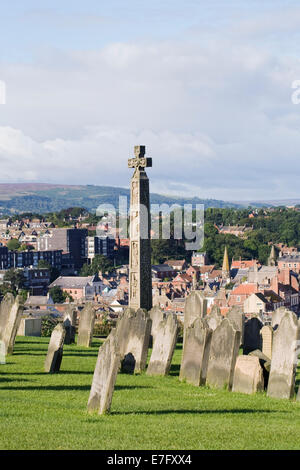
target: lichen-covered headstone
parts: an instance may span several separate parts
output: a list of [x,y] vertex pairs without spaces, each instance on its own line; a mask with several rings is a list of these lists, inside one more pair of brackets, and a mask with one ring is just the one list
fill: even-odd
[[209,357],[212,334],[212,330],[208,328],[206,321],[198,317],[193,323],[193,324],[186,329],[185,334],[180,372],[180,380],[185,380],[186,382],[197,386],[205,384]]
[[62,323],[59,323],[52,332],[49,344],[46,358],[44,368],[45,372],[52,373],[59,372],[63,354],[63,350],[65,334],[65,329]]
[[68,305],[64,313],[64,318],[63,323],[66,330],[65,343],[67,345],[75,343],[76,326],[77,316],[77,311],[75,307],[71,305]]
[[243,344],[244,336],[245,315],[244,314],[242,309],[238,306],[234,306],[229,309],[229,310],[226,317],[232,324],[236,330],[241,332],[241,344]]
[[272,353],[273,333],[273,329],[270,325],[267,325],[263,326],[260,332],[261,336],[262,346],[262,351],[270,360],[272,357]]
[[287,311],[281,321],[278,327],[274,332],[273,339],[273,344],[271,364],[267,395],[271,397],[288,399],[294,397],[295,385],[295,378],[298,359],[297,355],[299,351],[300,331],[297,317],[292,311]]
[[143,309],[139,309],[135,310],[128,307],[119,319],[116,328],[116,339],[122,362],[122,370],[128,372],[133,372],[138,373],[142,371],[146,368],[148,350],[151,331],[151,320],[147,311]]
[[6,354],[12,354],[14,348],[15,340],[19,327],[24,306],[24,300],[18,295],[12,304],[12,297],[4,299],[5,301],[4,308],[2,309],[2,313],[5,312],[6,323],[2,325],[1,331],[1,335],[0,339],[4,342]]
[[162,311],[160,307],[156,306],[149,311],[149,314],[152,321],[151,331],[152,343],[153,344],[154,344],[160,322],[164,320],[166,317],[165,313]]
[[251,351],[248,356],[254,356],[258,358],[263,371],[264,385],[264,389],[267,389],[269,378],[270,369],[271,363],[271,359],[267,356],[261,351],[257,349],[258,350]]
[[260,332],[263,326],[263,324],[259,318],[254,317],[245,322],[244,330],[243,349],[243,354],[248,355],[252,351],[258,349],[262,350],[262,341],[261,337]]
[[6,351],[5,344],[1,339],[0,341],[0,364],[6,364]]
[[185,301],[184,316],[184,329],[188,328],[197,318],[201,318],[206,316],[207,312],[207,300],[202,292],[198,291],[194,291],[190,294],[189,294]]
[[263,370],[260,364],[258,357],[247,355],[249,356],[239,355],[237,358],[235,367],[232,390],[233,392],[237,392],[249,394],[252,394],[263,390],[264,387]]
[[205,320],[208,326],[208,328],[212,330],[213,331],[220,325],[224,318],[221,314],[220,308],[217,306],[213,306],[212,310],[211,310],[210,314],[205,317]]
[[94,373],[88,404],[88,411],[92,412],[96,411],[100,414],[108,413],[110,409],[116,380],[119,368],[120,368],[120,356],[118,349],[116,338],[116,330],[113,329],[101,347],[100,346]]
[[174,351],[176,344],[177,335],[178,331],[178,325],[177,316],[174,314],[169,314],[166,318],[159,323],[157,330],[150,360],[147,371],[147,375],[167,375],[169,372]]
[[241,333],[235,330],[227,318],[226,317],[213,333],[211,342],[206,381],[207,385],[219,388],[227,387],[230,391],[232,387],[235,364],[238,355]]
[[87,303],[83,309],[80,313],[80,319],[79,323],[78,334],[77,345],[79,346],[90,347],[92,343],[94,325],[95,321],[95,311],[92,303]]

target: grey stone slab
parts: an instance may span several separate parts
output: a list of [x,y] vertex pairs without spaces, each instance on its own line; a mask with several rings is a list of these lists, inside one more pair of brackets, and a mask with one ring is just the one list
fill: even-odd
[[65,334],[65,329],[62,323],[59,323],[52,332],[48,348],[48,350],[44,366],[44,370],[48,373],[52,373],[59,372],[63,355],[63,350]]
[[22,314],[24,307],[24,303],[23,299],[19,296],[17,296],[13,303],[11,298],[6,300],[5,306],[6,316],[5,314],[6,320],[6,324],[3,326],[0,339],[4,342],[5,346],[6,354],[12,354],[14,348],[15,340],[20,323]]
[[176,341],[178,332],[178,322],[176,314],[168,314],[165,319],[160,322],[157,331],[154,343],[150,360],[147,371],[147,375],[167,375],[169,372],[174,351],[176,345]]
[[151,319],[152,323],[151,330],[152,343],[154,344],[156,335],[157,335],[158,329],[161,321],[163,321],[166,317],[166,315],[159,307],[155,306],[149,311],[149,315]]
[[133,372],[138,373],[145,370],[146,366],[151,330],[151,319],[148,312],[143,309],[134,310],[128,307],[119,319],[116,328],[117,342],[122,362],[122,370],[125,372]]
[[229,310],[226,317],[232,324],[237,331],[240,331],[241,335],[241,344],[243,344],[244,338],[245,317],[245,315],[242,309],[238,306],[234,306],[229,309]]
[[95,321],[95,311],[92,303],[87,303],[83,309],[80,313],[80,318],[78,332],[77,345],[79,346],[90,347],[92,343],[94,325]]
[[212,330],[208,328],[206,321],[198,317],[193,323],[193,324],[186,329],[185,334],[180,372],[180,380],[185,380],[186,382],[197,386],[205,384],[209,357],[212,334]]
[[281,321],[285,315],[289,310],[285,307],[280,307],[273,312],[272,316],[272,320],[271,325],[273,329],[276,329],[279,325]]
[[259,318],[253,317],[245,322],[244,330],[243,351],[243,355],[248,355],[252,351],[258,349],[262,350],[262,341],[261,337],[260,332],[263,326],[263,324]]
[[65,329],[66,329],[65,344],[71,344],[75,343],[76,328],[77,316],[77,312],[78,314],[76,307],[72,306],[73,305],[68,305],[65,310],[64,313],[64,317],[63,321]]
[[227,388],[231,391],[235,365],[238,354],[241,334],[235,330],[227,318],[226,317],[213,333],[212,336],[206,380],[207,385],[218,388]]
[[5,329],[11,309],[15,301],[15,299],[12,293],[7,293],[0,304],[0,339],[1,339]]
[[264,388],[263,370],[260,364],[258,357],[247,355],[249,356],[239,355],[237,358],[235,367],[233,383],[232,391],[241,393],[252,394],[263,390]]
[[193,322],[198,318],[202,318],[206,316],[207,312],[207,300],[204,295],[201,291],[193,291],[186,299],[185,303],[184,314],[184,327],[185,329],[192,325]]
[[296,316],[292,311],[287,311],[281,321],[278,327],[274,332],[273,339],[273,344],[271,364],[267,395],[271,397],[288,399],[294,397],[295,385],[295,380],[298,358],[300,335],[299,324]]
[[98,414],[104,414],[110,411],[113,393],[118,372],[120,365],[120,356],[118,349],[116,338],[116,330],[113,329],[104,343],[99,349],[97,360],[94,372],[93,379],[88,404],[88,412],[98,412]]
[[221,314],[220,308],[217,306],[213,306],[213,307],[210,313],[205,318],[205,320],[208,326],[208,328],[212,330],[213,331],[221,324],[224,318]]
[[27,336],[40,337],[41,335],[42,319],[40,318],[21,318],[20,325],[17,334],[17,336]]

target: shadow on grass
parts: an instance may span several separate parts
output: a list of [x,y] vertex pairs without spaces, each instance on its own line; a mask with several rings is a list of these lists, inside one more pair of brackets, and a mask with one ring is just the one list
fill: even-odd
[[[52,391],[63,391],[67,390],[82,391],[89,391],[91,388],[91,384],[89,385],[74,385],[76,386],[68,385],[51,385],[39,386],[41,385],[33,386],[35,385],[29,386],[18,386],[4,387],[0,387],[0,390],[17,390],[22,391],[29,390]],[[115,386],[115,390],[138,389],[143,389],[154,388],[152,387],[145,386],[125,385],[127,386],[120,385]],[[43,375],[57,375],[55,374],[45,374]]]
[[169,375],[174,376],[179,376],[180,369],[180,365],[178,364],[173,364],[173,366],[172,364],[169,372]]
[[138,411],[114,412],[109,413],[112,415],[129,415],[133,414],[148,415],[157,415],[180,414],[196,414],[200,415],[209,414],[239,414],[244,415],[242,414],[264,413],[268,414],[275,413],[287,413],[287,411],[268,410],[268,409],[263,410],[251,409],[234,409],[230,410],[226,409],[206,410],[189,410],[183,409],[181,410],[167,410],[145,411],[147,410]]
[[[94,371],[93,370],[87,371],[69,370],[63,371],[65,370],[60,370],[59,373],[59,375],[65,375],[69,374],[80,375],[93,375]],[[18,372],[20,373],[14,372],[10,373],[10,372],[5,373],[10,376],[12,375],[23,376],[43,376],[47,373],[43,372],[28,372],[22,373],[24,372]]]

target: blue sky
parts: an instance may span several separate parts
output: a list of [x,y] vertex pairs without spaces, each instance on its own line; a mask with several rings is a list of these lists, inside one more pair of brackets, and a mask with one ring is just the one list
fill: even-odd
[[156,192],[228,199],[274,199],[300,196],[298,186],[300,135],[300,107],[291,103],[292,82],[300,79],[300,2],[279,0],[265,1],[162,0],[142,1],[20,1],[1,4],[0,27],[0,80],[6,81],[7,103],[0,106],[0,182],[27,181],[128,186],[130,174],[127,168],[127,160],[135,144],[145,144],[154,166],[149,172],[152,190]]

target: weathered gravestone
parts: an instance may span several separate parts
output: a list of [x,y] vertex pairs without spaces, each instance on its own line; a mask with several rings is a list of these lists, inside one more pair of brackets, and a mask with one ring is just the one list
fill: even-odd
[[64,316],[63,323],[66,330],[66,334],[64,343],[68,345],[71,344],[75,343],[76,326],[77,316],[77,310],[74,306],[70,305],[68,305],[64,312]]
[[209,357],[212,334],[212,330],[208,328],[206,320],[198,318],[193,323],[193,324],[186,329],[185,334],[180,372],[180,380],[185,380],[186,382],[197,386],[205,384]]
[[80,319],[79,323],[78,334],[77,345],[79,346],[90,347],[92,343],[93,332],[95,320],[95,311],[92,303],[87,303],[83,309],[80,313]]
[[220,308],[219,307],[214,305],[211,310],[210,314],[205,317],[205,320],[208,326],[208,328],[212,330],[213,331],[221,324],[224,318],[221,314]]
[[273,329],[277,329],[277,328],[281,322],[281,321],[285,315],[289,310],[285,307],[281,307],[277,309],[272,313],[272,320],[271,325]]
[[248,355],[251,351],[262,348],[262,343],[261,338],[260,331],[263,326],[263,324],[259,318],[253,317],[245,322],[244,330],[243,351],[243,355]]
[[184,329],[188,328],[194,321],[195,319],[205,317],[207,313],[207,300],[202,292],[198,291],[194,291],[190,294],[189,294],[185,301],[184,316]]
[[99,350],[98,356],[94,372],[93,379],[88,404],[88,411],[92,412],[96,411],[100,414],[104,414],[110,411],[113,393],[118,372],[120,365],[120,358],[116,338],[116,329],[113,329]]
[[232,324],[235,329],[241,333],[241,344],[243,344],[244,336],[244,332],[245,316],[242,310],[239,306],[234,306],[229,309],[229,310],[226,317]]
[[139,373],[146,368],[148,350],[151,331],[151,320],[147,311],[143,309],[134,310],[128,307],[119,319],[116,328],[116,337],[118,348],[122,362],[122,371]]
[[0,341],[0,364],[6,364],[6,353],[5,344],[1,339]]
[[261,336],[262,347],[262,351],[270,360],[272,356],[273,331],[273,328],[268,325],[264,325],[266,326],[263,326],[260,332]]
[[63,350],[65,334],[65,329],[62,323],[58,323],[52,332],[49,344],[46,358],[44,368],[45,372],[52,373],[59,372],[63,354]]
[[7,293],[0,304],[0,340],[2,336],[6,327],[6,326],[11,309],[15,301],[15,299],[12,293]]
[[251,394],[255,393],[264,389],[263,369],[260,364],[259,358],[254,356],[250,356],[239,355],[237,358],[235,367],[232,390],[234,392],[238,392],[242,393]]
[[273,336],[273,346],[269,382],[268,384],[267,395],[276,398],[286,398],[288,399],[293,397],[295,388],[295,378],[298,359],[297,356],[300,337],[300,333],[298,321],[296,316],[292,311],[287,311],[281,321]]
[[18,295],[12,304],[12,298],[8,297],[3,300],[4,306],[1,310],[1,314],[4,313],[3,318],[5,318],[5,325],[3,321],[3,324],[1,328],[0,339],[4,342],[5,346],[5,350],[6,354],[12,354],[14,348],[15,340],[20,323],[21,319],[21,315],[23,311],[24,305],[23,299]]
[[147,371],[147,375],[167,375],[169,372],[174,351],[176,344],[177,335],[178,331],[178,325],[177,316],[174,314],[168,314],[165,319],[160,322],[158,326],[151,356]]
[[165,313],[158,306],[154,306],[149,312],[149,315],[151,319],[152,323],[151,330],[151,334],[152,344],[154,344],[155,340],[159,327],[160,322],[164,320],[166,317]]
[[235,330],[227,318],[226,317],[213,333],[211,343],[208,366],[206,384],[218,388],[228,387],[231,391],[233,380],[234,370],[239,348],[241,333]]
[[21,318],[21,320],[20,325],[18,329],[17,336],[32,336],[39,337],[41,336],[42,320],[41,318]]

